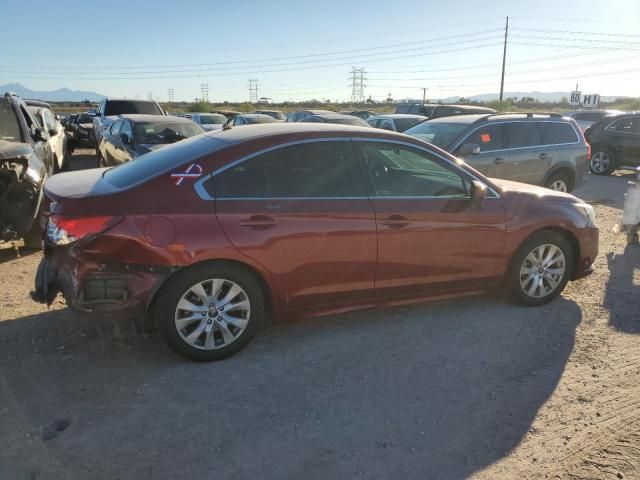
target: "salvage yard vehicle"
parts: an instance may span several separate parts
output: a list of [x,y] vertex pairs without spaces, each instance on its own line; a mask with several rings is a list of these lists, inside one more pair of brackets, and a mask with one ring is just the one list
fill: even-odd
[[347,125],[367,127],[370,125],[366,121],[358,117],[350,115],[345,115],[334,113],[322,114],[310,115],[299,121],[301,122],[310,123],[323,123]]
[[313,115],[330,114],[336,114],[333,111],[317,109],[311,110],[302,110],[288,113],[286,121],[289,122],[298,122],[309,116]]
[[178,116],[187,118],[191,120],[197,124],[205,131],[209,131],[221,129],[226,122],[227,122],[228,118],[221,114],[209,113],[199,113],[195,112],[193,113],[189,112],[187,113],[181,114]]
[[198,124],[187,118],[173,116],[141,115],[130,114],[126,115],[119,115],[117,119],[105,133],[97,151],[100,166],[115,166],[133,160],[139,156],[173,143],[204,133],[204,131]]
[[401,133],[421,122],[425,121],[425,117],[420,115],[404,114],[389,114],[387,115],[382,115],[372,116],[367,119],[367,123],[374,128],[380,128],[386,130],[399,132]]
[[286,116],[282,111],[276,110],[257,110],[253,113],[260,114],[268,115],[270,116],[277,120],[285,121],[287,117]]
[[53,157],[52,158],[54,173],[68,169],[67,144],[68,139],[65,131],[62,125],[57,119],[48,103],[31,100],[24,100],[29,110],[35,117],[40,127],[46,129],[49,135],[48,142],[51,148]]
[[105,98],[100,103],[93,119],[94,138],[98,146],[104,133],[116,119],[118,115],[127,114],[165,115],[166,114],[155,100],[139,100],[123,99]]
[[6,93],[0,100],[0,241],[9,241],[23,238],[26,248],[41,248],[42,230],[38,220],[42,198],[42,188],[47,176],[53,174],[53,168],[51,148],[48,142],[49,136],[45,129],[39,125],[25,103],[16,94]]
[[584,134],[591,147],[593,152],[590,162],[590,168],[592,173],[601,175],[610,174],[617,168],[628,166],[635,166],[640,165],[640,113],[630,113],[606,118],[588,128]]
[[94,117],[85,112],[78,114],[70,121],[72,122],[69,127],[70,134],[69,147],[70,152],[73,152],[76,147],[95,148],[97,146],[94,134]]
[[487,107],[483,107],[467,105],[452,105],[432,104],[406,103],[397,105],[395,112],[397,114],[410,114],[421,115],[430,118],[436,118],[448,116],[476,114],[483,114],[496,113],[496,110]]
[[617,110],[604,110],[586,109],[584,110],[580,110],[570,111],[563,113],[563,116],[573,118],[583,132],[589,127],[603,119],[624,113],[624,112]]
[[455,116],[429,120],[408,129],[405,133],[433,144],[463,159],[486,176],[538,185],[563,192],[570,192],[584,183],[588,177],[590,149],[575,121],[557,114],[533,113],[500,114]]
[[225,123],[225,127],[241,126],[246,125],[269,123],[278,123],[283,122],[268,115],[253,113],[255,114],[238,114],[231,118]]
[[115,168],[63,173],[49,179],[45,188],[48,221],[44,255],[35,280],[34,300],[51,303],[61,291],[69,306],[80,313],[134,315],[141,327],[154,319],[170,347],[189,359],[204,361],[222,359],[242,349],[267,320],[304,317],[473,294],[502,286],[516,302],[532,306],[545,304],[560,294],[568,282],[588,275],[597,253],[598,235],[593,208],[572,195],[514,182],[488,179],[453,156],[418,139],[378,129],[322,124],[260,124],[208,133],[172,145]]

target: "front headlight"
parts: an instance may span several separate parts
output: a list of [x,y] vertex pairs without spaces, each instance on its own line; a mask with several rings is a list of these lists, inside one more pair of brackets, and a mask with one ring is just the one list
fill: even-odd
[[592,227],[596,227],[596,220],[594,207],[590,205],[585,203],[580,204],[574,204],[578,211],[582,213],[587,221],[587,226]]

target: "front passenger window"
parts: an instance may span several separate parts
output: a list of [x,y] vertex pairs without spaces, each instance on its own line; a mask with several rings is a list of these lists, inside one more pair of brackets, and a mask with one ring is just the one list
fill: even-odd
[[469,193],[469,183],[453,165],[447,165],[446,162],[427,152],[409,147],[394,144],[374,142],[363,142],[359,144],[376,193],[380,197],[467,197]]
[[504,141],[504,129],[503,125],[496,124],[492,125],[487,125],[479,128],[465,139],[461,144],[475,144],[480,146],[480,151],[482,152],[500,150],[505,148]]

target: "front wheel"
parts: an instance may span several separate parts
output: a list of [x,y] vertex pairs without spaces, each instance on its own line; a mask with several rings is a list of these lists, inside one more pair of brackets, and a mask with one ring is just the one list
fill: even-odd
[[159,328],[170,347],[178,354],[188,359],[198,361],[212,361],[229,357],[246,346],[262,325],[264,317],[264,297],[261,287],[252,274],[239,267],[226,264],[204,264],[180,272],[170,279],[168,285],[160,292],[156,312]]
[[573,251],[567,240],[561,234],[551,231],[542,231],[534,234],[526,240],[513,257],[506,279],[513,300],[524,305],[533,306],[546,304],[555,298],[563,291],[571,276],[573,269]]

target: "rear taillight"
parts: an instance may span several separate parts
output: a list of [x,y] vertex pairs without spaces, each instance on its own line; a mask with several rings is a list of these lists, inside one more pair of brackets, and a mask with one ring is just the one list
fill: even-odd
[[108,216],[100,216],[72,218],[53,214],[48,218],[47,229],[47,240],[54,245],[65,245],[76,241],[86,236],[98,234],[116,223],[118,217]]

